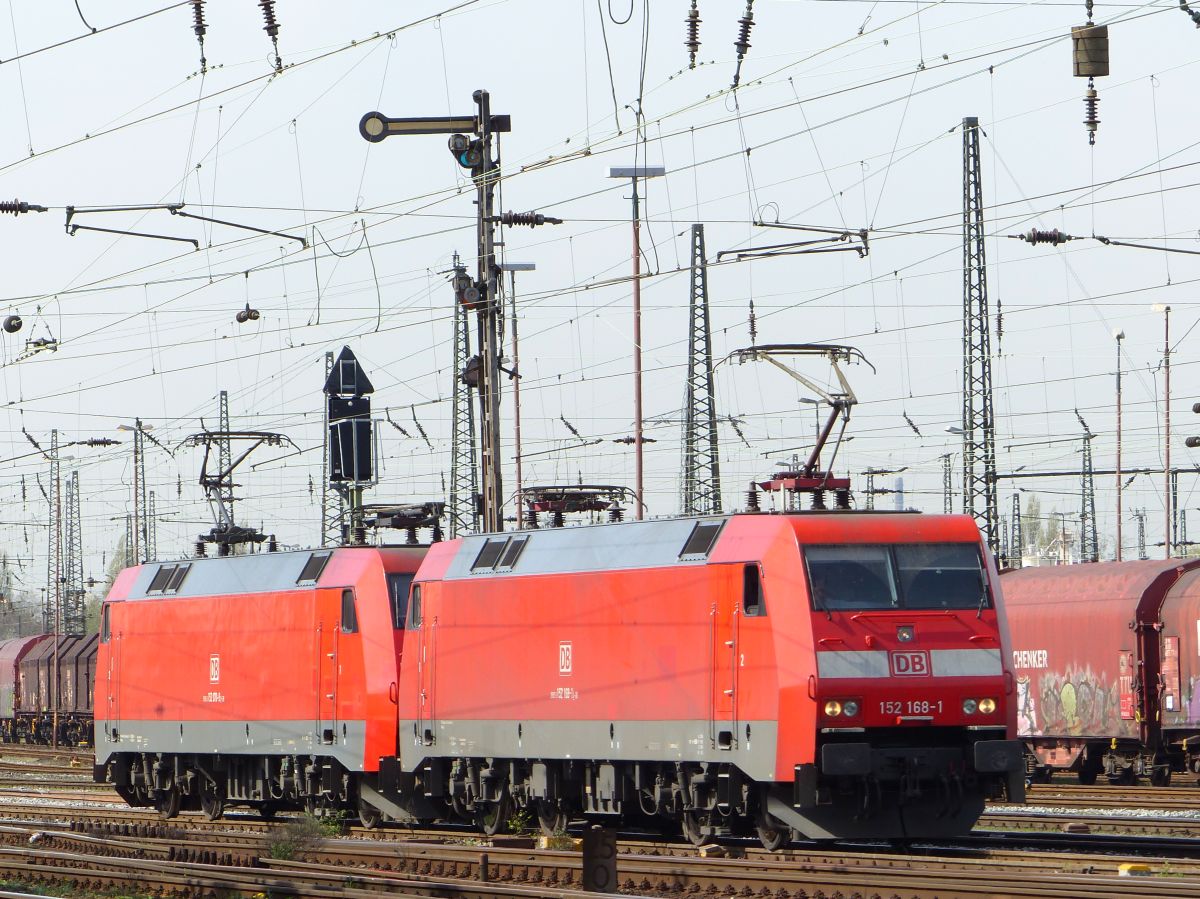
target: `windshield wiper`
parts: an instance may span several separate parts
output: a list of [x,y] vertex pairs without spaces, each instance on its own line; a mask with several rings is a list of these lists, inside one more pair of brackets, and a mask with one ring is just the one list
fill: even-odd
[[978,578],[978,584],[980,593],[977,611],[977,619],[981,619],[987,600],[988,596],[983,576],[980,574]]

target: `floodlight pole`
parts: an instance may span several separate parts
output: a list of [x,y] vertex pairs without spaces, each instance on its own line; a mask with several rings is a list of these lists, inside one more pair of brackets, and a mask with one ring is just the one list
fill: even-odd
[[521,530],[523,510],[521,497],[523,485],[522,470],[521,416],[520,395],[520,374],[518,328],[518,316],[516,302],[515,275],[517,271],[536,271],[536,263],[516,262],[508,262],[500,264],[500,270],[509,272],[510,288],[512,364],[514,434],[515,489],[516,505],[516,527]]
[[1164,486],[1164,546],[1165,558],[1170,559],[1173,551],[1173,510],[1171,485],[1170,444],[1170,359],[1169,318],[1171,306],[1163,304],[1152,304],[1152,311],[1164,313],[1164,350],[1163,355],[1164,377],[1164,437],[1163,441],[1165,481]]
[[629,178],[632,185],[632,228],[633,280],[632,284],[633,330],[634,429],[636,518],[642,521],[645,509],[644,492],[643,388],[640,280],[640,209],[638,183],[639,178],[663,177],[666,173],[663,166],[634,166],[630,167],[610,167],[609,178]]
[[1123,559],[1122,540],[1122,398],[1122,384],[1121,357],[1122,341],[1125,335],[1123,330],[1118,329],[1113,333],[1117,345],[1116,392],[1116,483],[1116,543],[1115,560],[1119,562]]

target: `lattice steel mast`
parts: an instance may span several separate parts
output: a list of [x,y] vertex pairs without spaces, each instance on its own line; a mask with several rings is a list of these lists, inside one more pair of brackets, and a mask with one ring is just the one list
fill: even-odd
[[476,462],[475,426],[474,408],[467,381],[471,361],[468,307],[462,294],[473,287],[470,279],[456,252],[453,259],[452,284],[454,288],[453,345],[452,434],[449,506],[449,534],[450,538],[479,532],[478,497],[478,470]]
[[[329,480],[330,462],[330,423],[327,403],[323,403],[323,459],[321,475],[321,519],[320,524],[321,546],[330,546],[342,543],[342,521],[344,512],[341,494],[331,488]],[[323,383],[328,380],[334,364],[334,352],[325,352]]]
[[[222,436],[218,440],[218,464],[222,472],[230,470],[232,459],[229,415],[228,394],[227,390],[219,390],[219,419],[218,428]],[[228,525],[233,526],[234,485],[231,477],[217,484],[217,494],[216,499],[220,507],[229,511]]]
[[1093,434],[1077,411],[1077,417],[1084,428],[1082,447],[1081,479],[1080,488],[1081,493],[1080,532],[1080,561],[1085,562],[1099,562],[1099,545],[1097,529],[1095,503],[1094,471],[1092,453],[1092,442]]
[[1020,493],[1013,493],[1012,501],[1009,568],[1022,568],[1024,549],[1023,526],[1020,498]]
[[85,631],[85,592],[81,522],[79,472],[74,470],[67,479],[65,508],[63,517],[64,537],[64,554],[62,600],[62,632],[68,635],[83,635]]
[[943,468],[943,505],[945,514],[952,514],[953,510],[952,454],[947,453],[942,456]]
[[156,495],[155,491],[149,490],[147,500],[146,556],[148,562],[157,561],[157,516]]
[[49,508],[47,589],[43,610],[43,633],[57,633],[59,622],[56,614],[61,607],[63,580],[63,551],[62,498],[58,431],[54,428],[51,432],[49,457],[50,467],[50,491],[47,497]]
[[703,224],[693,224],[691,231],[691,258],[688,363],[684,408],[683,463],[681,509],[684,515],[718,514],[722,511],[717,430],[713,378],[710,317],[707,287],[707,272]]
[[961,427],[963,439],[963,511],[975,518],[992,553],[999,552],[998,517],[990,345],[990,327],[985,258],[982,183],[979,141],[980,130],[976,116],[963,119],[963,265],[964,287],[963,323],[963,402]]

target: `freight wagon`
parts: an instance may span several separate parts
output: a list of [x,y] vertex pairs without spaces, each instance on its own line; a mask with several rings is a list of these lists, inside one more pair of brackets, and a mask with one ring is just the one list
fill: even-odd
[[[62,745],[92,745],[92,708],[97,637],[42,635],[15,638],[0,642],[0,738],[5,742],[36,743],[48,745],[55,741],[55,724],[57,720],[57,742]],[[57,690],[57,709],[54,699]]]
[[1158,786],[1168,783],[1173,772],[1200,773],[1200,560],[1175,559],[1110,562],[1008,571],[1002,578],[1013,640],[1013,666],[1017,675],[1019,732],[1028,749],[1031,776],[1044,780],[1056,771],[1071,771],[1088,785],[1104,774],[1112,783],[1131,783],[1142,775]]

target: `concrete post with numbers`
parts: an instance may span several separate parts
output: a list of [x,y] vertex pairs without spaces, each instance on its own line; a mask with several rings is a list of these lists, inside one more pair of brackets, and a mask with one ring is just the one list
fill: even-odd
[[596,826],[591,826],[583,831],[582,856],[582,884],[584,891],[590,892],[607,893],[617,892],[617,835],[615,829]]

